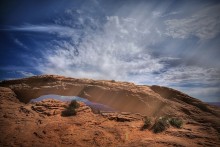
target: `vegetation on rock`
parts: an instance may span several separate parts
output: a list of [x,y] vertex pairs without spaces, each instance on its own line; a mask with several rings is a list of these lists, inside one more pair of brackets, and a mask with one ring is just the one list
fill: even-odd
[[77,108],[79,108],[79,102],[78,104],[76,100],[72,100],[68,107],[67,106],[66,110],[63,111],[61,115],[64,116],[72,116],[76,115],[77,112],[76,111]]
[[161,118],[157,119],[153,127],[154,134],[155,133],[159,133],[165,130],[170,126],[169,121],[169,117],[165,116],[163,117],[159,117]]
[[144,119],[144,124],[141,129],[142,130],[148,129],[152,124],[152,119],[149,117],[145,116]]
[[176,117],[172,117],[165,116],[161,117],[158,119],[156,121],[153,127],[153,129],[154,133],[158,133],[163,131],[167,129],[170,125],[177,128],[181,128],[183,124],[183,123],[182,119]]
[[181,128],[183,124],[183,121],[179,118],[171,118],[169,122],[171,125],[177,128]]

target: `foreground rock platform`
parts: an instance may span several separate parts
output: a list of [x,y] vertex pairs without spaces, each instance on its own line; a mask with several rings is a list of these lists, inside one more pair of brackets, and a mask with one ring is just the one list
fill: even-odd
[[[111,81],[102,80],[98,81],[86,79],[77,79],[51,75],[44,75],[21,79],[0,82],[0,146],[220,146],[220,108],[209,105],[176,90],[170,88],[158,86],[150,86],[136,85],[132,83]],[[101,103],[115,108],[119,112],[104,112],[94,113],[91,108],[82,103],[80,105],[75,116],[63,117],[61,113],[69,103],[51,99],[38,102],[30,102],[30,100],[46,94],[56,94],[70,96],[79,96],[95,102]],[[149,116],[155,119],[165,115],[174,116],[183,119],[184,123],[183,127],[179,129],[171,127],[164,132],[155,134],[151,129],[145,130],[141,130],[144,116]]]

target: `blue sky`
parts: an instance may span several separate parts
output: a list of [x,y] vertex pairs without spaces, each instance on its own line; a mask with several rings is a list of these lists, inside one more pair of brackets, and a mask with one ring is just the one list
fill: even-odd
[[207,102],[220,102],[220,11],[220,2],[216,1],[201,1],[171,0],[166,1],[122,0],[26,0],[15,1],[11,0],[2,0],[0,6],[0,80],[25,77],[42,74],[56,74],[80,78],[104,79],[126,81],[133,82],[137,84],[156,85],[161,85],[174,88]]

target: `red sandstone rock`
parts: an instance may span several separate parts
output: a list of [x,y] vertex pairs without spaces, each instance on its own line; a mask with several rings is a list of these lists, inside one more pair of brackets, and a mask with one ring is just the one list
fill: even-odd
[[[0,146],[170,146],[220,146],[220,108],[209,105],[178,91],[166,87],[154,86],[137,86],[132,83],[108,81],[97,81],[85,79],[81,79],[67,78],[59,76],[36,76],[30,78],[0,82]],[[76,109],[77,113],[76,116],[64,117],[60,116],[62,112],[70,103],[51,99],[33,103],[27,103],[32,99],[46,94],[73,95],[83,97],[95,102],[105,104],[119,110],[119,112],[101,112],[96,114],[87,106],[83,103],[80,103],[80,107]],[[167,130],[158,134],[153,133],[152,129],[141,131],[143,124],[143,117],[146,115],[155,118],[165,115],[169,115],[179,117],[184,120],[184,126],[180,129],[171,127]]]

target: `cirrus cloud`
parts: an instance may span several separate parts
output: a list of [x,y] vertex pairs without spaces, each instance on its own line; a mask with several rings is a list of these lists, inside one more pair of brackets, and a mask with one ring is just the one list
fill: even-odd
[[[218,36],[220,31],[219,13],[216,13],[220,5],[207,6],[203,8],[195,6],[191,16],[187,16],[187,10],[181,9],[177,9],[169,10],[172,3],[160,4],[162,5],[145,3],[120,3],[120,5],[111,4],[113,10],[105,6],[105,2],[100,5],[99,1],[95,1],[76,9],[69,8],[65,10],[64,15],[58,17],[50,24],[37,24],[39,25],[26,24],[19,27],[12,27],[8,30],[36,33],[40,33],[44,35],[51,34],[54,38],[40,47],[41,56],[33,61],[33,56],[31,60],[36,70],[43,74],[57,74],[81,78],[106,79],[110,79],[134,82],[138,84],[155,84],[173,87],[182,90],[186,90],[185,86],[189,86],[187,90],[196,96],[204,86],[209,86],[209,88],[205,87],[207,97],[213,90],[217,96],[219,88],[212,89],[217,85],[220,85],[219,71],[216,67],[220,66],[217,63],[214,69],[212,66],[208,67],[203,63],[213,60],[203,52],[201,52],[201,46],[205,45],[210,48],[211,40]],[[214,54],[218,45],[218,39],[213,46]],[[200,67],[196,61],[198,58],[202,61]],[[196,92],[190,91],[192,85]],[[203,56],[207,57],[207,60],[203,60]],[[104,11],[105,7],[108,10]],[[194,59],[189,61],[192,57]]]
[[179,38],[183,39],[187,38],[191,36],[195,36],[202,40],[211,39],[217,36],[220,32],[220,21],[219,16],[220,18],[219,8],[220,10],[220,5],[215,5],[217,6],[210,6],[201,10],[200,10],[197,12],[196,10],[193,15],[188,17],[166,20],[165,23],[167,27],[166,30],[166,35],[170,36],[174,38]]

